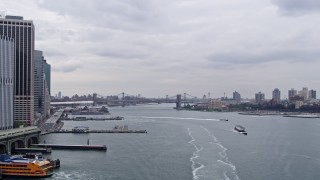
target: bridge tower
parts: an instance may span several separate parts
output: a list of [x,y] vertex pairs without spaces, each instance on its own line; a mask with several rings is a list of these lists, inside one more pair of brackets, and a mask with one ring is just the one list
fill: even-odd
[[93,106],[96,106],[97,104],[97,93],[93,93]]
[[123,91],[122,96],[122,107],[126,106],[125,105],[125,96],[124,98],[125,93]]
[[178,94],[177,97],[176,103],[176,107],[177,109],[181,109],[181,94]]

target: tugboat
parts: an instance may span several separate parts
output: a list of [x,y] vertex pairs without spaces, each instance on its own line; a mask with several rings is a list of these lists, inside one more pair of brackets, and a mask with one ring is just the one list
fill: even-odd
[[238,132],[243,134],[246,135],[247,135],[247,132],[246,132],[244,127],[240,125],[236,125],[234,129],[234,130],[238,131]]

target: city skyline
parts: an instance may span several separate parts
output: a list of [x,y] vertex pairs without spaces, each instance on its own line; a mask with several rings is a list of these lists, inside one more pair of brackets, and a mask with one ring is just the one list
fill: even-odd
[[110,95],[124,91],[133,94],[141,94],[147,97],[161,97],[185,92],[200,97],[209,92],[212,97],[223,97],[225,92],[229,98],[235,90],[239,92],[243,98],[253,98],[255,93],[259,91],[265,94],[267,99],[272,97],[272,91],[276,88],[280,89],[282,99],[288,93],[289,88],[300,89],[305,86],[318,91],[320,87],[317,68],[320,64],[320,55],[319,51],[320,43],[318,33],[320,26],[317,22],[319,18],[320,3],[315,1],[298,1],[294,4],[288,4],[286,0],[267,0],[256,2],[245,0],[235,2],[227,1],[204,1],[199,2],[187,1],[94,1],[67,1],[32,1],[4,0],[1,9],[8,15],[24,16],[27,20],[32,20],[36,27],[35,34],[35,48],[43,51],[48,63],[52,65],[51,95],[57,94],[59,90],[66,95],[99,93],[97,94]]

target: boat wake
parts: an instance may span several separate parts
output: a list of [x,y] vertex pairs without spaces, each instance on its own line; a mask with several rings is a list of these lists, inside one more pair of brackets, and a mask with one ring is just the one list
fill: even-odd
[[187,128],[188,134],[191,139],[188,143],[192,145],[195,150],[190,158],[193,177],[193,180],[208,179],[215,179],[236,180],[240,180],[237,174],[237,170],[235,165],[230,161],[226,153],[228,149],[222,145],[218,138],[211,132],[206,128],[200,125],[200,128]]
[[190,120],[205,121],[221,121],[218,119],[209,119],[197,118],[193,118],[177,117],[143,117],[141,118],[152,119],[171,119],[186,120]]

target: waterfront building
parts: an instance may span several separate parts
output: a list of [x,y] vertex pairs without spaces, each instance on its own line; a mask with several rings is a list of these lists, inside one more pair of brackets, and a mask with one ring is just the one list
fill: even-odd
[[265,100],[265,96],[264,93],[258,92],[260,93],[256,93],[255,96],[255,102],[259,104],[263,102]]
[[13,113],[13,105],[14,79],[14,56],[15,54],[14,49],[15,45],[14,43],[14,39],[10,38],[0,35],[0,130],[5,130],[14,128],[13,127],[13,118],[14,120]]
[[277,88],[275,88],[272,93],[272,97],[277,104],[281,103],[280,102],[280,99],[281,95],[280,90]]
[[233,99],[237,101],[235,102],[239,103],[237,104],[241,103],[241,96],[239,92],[235,91],[234,93],[233,91]]
[[208,105],[208,109],[211,110],[223,110],[225,107],[224,103],[220,100],[212,100],[210,101],[209,101]]
[[302,101],[295,101],[295,109],[300,109],[304,104],[304,102]]
[[316,99],[316,91],[314,90],[310,90],[309,93],[309,99]]
[[30,125],[34,125],[34,26],[32,20],[25,20],[20,16],[8,16],[8,15],[4,18],[0,18],[0,35],[6,36],[14,39],[15,43],[15,56],[14,60],[15,64],[14,69],[15,67],[14,82],[14,122],[17,122],[19,124]]

